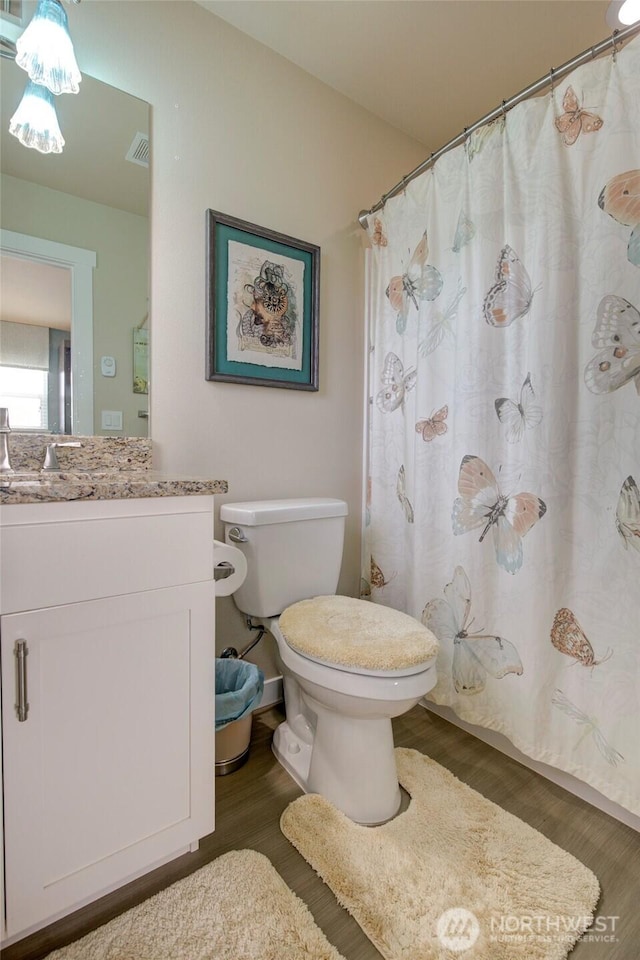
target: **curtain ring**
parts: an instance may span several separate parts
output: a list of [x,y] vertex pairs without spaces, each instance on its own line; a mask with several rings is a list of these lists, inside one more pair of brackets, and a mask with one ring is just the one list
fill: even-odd
[[550,82],[550,87],[551,97],[553,100],[554,90],[554,69],[555,68],[551,67],[549,72]]
[[619,31],[617,29],[613,31],[612,38],[612,43],[613,49],[612,58],[614,65],[617,61],[617,51],[616,42],[618,35]]
[[506,120],[506,100],[503,99],[501,105],[503,118]]

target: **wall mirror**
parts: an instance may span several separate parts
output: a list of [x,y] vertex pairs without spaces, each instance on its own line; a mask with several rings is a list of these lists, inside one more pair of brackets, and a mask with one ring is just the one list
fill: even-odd
[[3,291],[0,320],[0,405],[9,406],[12,429],[88,435],[148,436],[149,264],[149,104],[84,74],[78,95],[60,95],[54,102],[65,143],[62,154],[44,154],[21,145],[8,131],[9,121],[22,97],[28,75],[3,53],[0,63],[1,114],[0,161],[2,208],[0,214],[0,278]]

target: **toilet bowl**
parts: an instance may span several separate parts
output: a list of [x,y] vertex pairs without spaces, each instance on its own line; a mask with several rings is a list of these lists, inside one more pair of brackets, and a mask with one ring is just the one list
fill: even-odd
[[289,646],[279,627],[279,618],[275,618],[267,624],[275,639],[285,689],[286,721],[277,726],[272,743],[274,755],[304,792],[322,794],[351,819],[362,824],[373,825],[387,821],[399,811],[401,797],[396,772],[391,720],[411,709],[436,683],[435,660],[394,671],[355,670],[319,662],[301,654]]
[[335,595],[341,563],[346,505],[343,501],[322,498],[311,500],[258,501],[222,505],[220,515],[225,524],[225,539],[239,547],[247,558],[247,578],[233,596],[237,607],[251,618],[260,618],[275,638],[284,687],[286,720],[275,730],[272,746],[275,756],[303,791],[320,793],[356,822],[374,825],[395,816],[402,802],[396,772],[391,720],[412,708],[436,683],[437,639],[424,626],[405,614],[370,602]]

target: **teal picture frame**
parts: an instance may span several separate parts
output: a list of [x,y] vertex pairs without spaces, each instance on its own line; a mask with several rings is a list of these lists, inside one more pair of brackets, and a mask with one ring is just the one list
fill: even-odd
[[319,384],[319,329],[320,247],[213,210],[206,210],[206,363],[205,376],[207,380],[315,391]]

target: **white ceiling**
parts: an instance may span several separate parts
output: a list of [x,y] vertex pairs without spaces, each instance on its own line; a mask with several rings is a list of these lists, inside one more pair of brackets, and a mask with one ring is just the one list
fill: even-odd
[[611,34],[605,20],[609,0],[199,0],[200,5],[269,47],[394,126],[425,145],[425,157],[526,86]]

